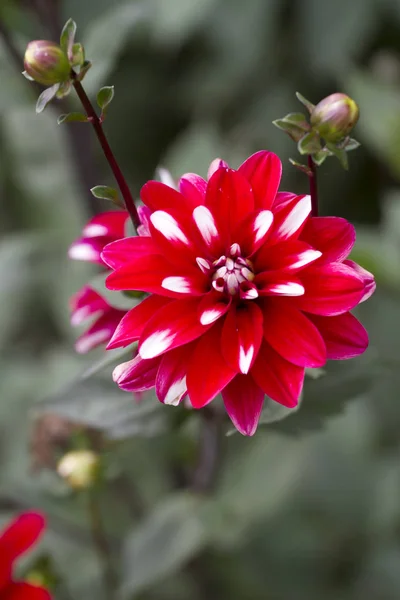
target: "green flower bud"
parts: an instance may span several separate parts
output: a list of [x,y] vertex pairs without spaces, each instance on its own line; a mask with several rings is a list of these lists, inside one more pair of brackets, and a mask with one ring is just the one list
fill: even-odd
[[351,131],[358,121],[359,115],[359,109],[357,104],[348,96],[342,93],[334,93],[318,103],[312,111],[310,121],[313,128],[328,142],[336,142],[348,136]]
[[58,464],[57,469],[58,473],[68,484],[73,490],[80,490],[89,489],[99,481],[101,470],[101,464],[100,457],[94,452],[90,450],[78,450],[69,452],[62,457]]
[[59,45],[51,41],[39,40],[28,43],[24,59],[24,64],[26,72],[32,79],[44,85],[49,86],[67,81],[70,77],[71,67],[66,55]]

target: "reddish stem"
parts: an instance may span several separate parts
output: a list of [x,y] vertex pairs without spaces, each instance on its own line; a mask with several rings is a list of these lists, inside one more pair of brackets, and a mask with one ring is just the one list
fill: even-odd
[[318,199],[317,178],[316,165],[313,160],[312,155],[308,155],[309,178],[310,193],[311,199],[311,212],[312,216],[318,216]]
[[120,168],[116,160],[108,142],[103,129],[102,124],[93,107],[82,85],[77,79],[74,72],[72,76],[74,87],[81,102],[93,127],[97,136],[105,156],[112,170],[119,187],[127,210],[136,229],[140,224],[140,219],[132,196],[126,181]]

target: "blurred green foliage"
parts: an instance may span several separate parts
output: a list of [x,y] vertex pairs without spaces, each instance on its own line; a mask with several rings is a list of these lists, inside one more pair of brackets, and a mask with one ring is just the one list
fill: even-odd
[[[101,432],[100,446],[110,481],[100,498],[113,558],[121,575],[123,597],[145,600],[222,598],[264,600],[398,600],[400,592],[400,271],[400,0],[249,0],[86,0],[2,1],[0,10],[0,220],[0,506],[2,523],[16,510],[35,505],[49,514],[49,532],[38,552],[48,552],[63,583],[55,593],[56,599],[105,598],[101,564],[91,541],[86,498],[73,495],[49,468],[32,473],[31,465],[52,456],[55,434],[49,424],[31,425],[44,411]],[[66,251],[95,205],[87,190],[96,185],[115,185],[87,123],[56,124],[57,115],[66,112],[64,104],[49,106],[40,117],[34,112],[37,90],[21,76],[17,56],[31,39],[54,38],[67,17],[75,18],[88,57],[95,63],[84,81],[92,100],[102,85],[115,85],[115,96],[104,126],[135,194],[160,164],[172,170],[174,177],[191,170],[204,175],[211,160],[219,155],[235,166],[252,152],[264,147],[279,153],[285,165],[283,189],[305,192],[307,179],[287,162],[295,153],[294,143],[271,125],[272,120],[297,109],[296,89],[315,102],[331,92],[342,91],[356,98],[362,115],[355,132],[363,147],[349,155],[350,171],[346,174],[335,160],[328,160],[319,171],[322,214],[337,214],[353,220],[359,229],[355,258],[375,273],[379,284],[377,294],[357,312],[370,333],[371,348],[364,358],[328,366],[327,374],[307,384],[300,411],[283,421],[268,425],[269,415],[253,440],[233,435],[223,439],[224,465],[214,494],[202,499],[180,489],[180,470],[193,466],[198,423],[150,398],[138,406],[110,383],[110,366],[92,378],[80,377],[103,353],[78,358],[73,351],[74,333],[69,326],[68,299],[96,270],[66,261]],[[71,95],[68,111],[81,108]]]

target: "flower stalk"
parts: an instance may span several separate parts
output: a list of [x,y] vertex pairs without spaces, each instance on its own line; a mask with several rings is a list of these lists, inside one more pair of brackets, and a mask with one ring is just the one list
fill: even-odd
[[313,217],[317,217],[319,212],[318,207],[318,199],[317,176],[317,169],[313,159],[312,155],[308,155],[308,166],[309,168],[308,173],[310,190],[311,202],[311,214]]
[[140,224],[140,219],[131,193],[127,183],[109,144],[104,132],[102,124],[87,95],[81,83],[78,79],[75,72],[71,71],[71,77],[73,86],[92,125],[99,141],[106,159],[110,166],[118,185],[127,210],[136,229]]

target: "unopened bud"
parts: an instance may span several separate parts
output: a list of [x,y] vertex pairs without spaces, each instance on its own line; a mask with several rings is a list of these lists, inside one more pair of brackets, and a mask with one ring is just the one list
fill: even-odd
[[342,93],[334,93],[318,103],[312,111],[310,121],[313,128],[328,142],[336,142],[349,135],[349,134],[358,121],[359,115],[359,109],[357,104],[348,96]]
[[25,69],[28,75],[37,82],[47,86],[51,86],[55,84],[64,82],[68,80],[70,76],[71,68],[70,64],[66,55],[59,45],[51,41],[39,40],[29,43],[25,52],[24,63]]
[[100,457],[94,452],[90,450],[79,450],[69,452],[62,457],[58,464],[57,469],[59,474],[68,484],[72,489],[79,490],[89,489],[98,482],[100,476],[101,466]]

